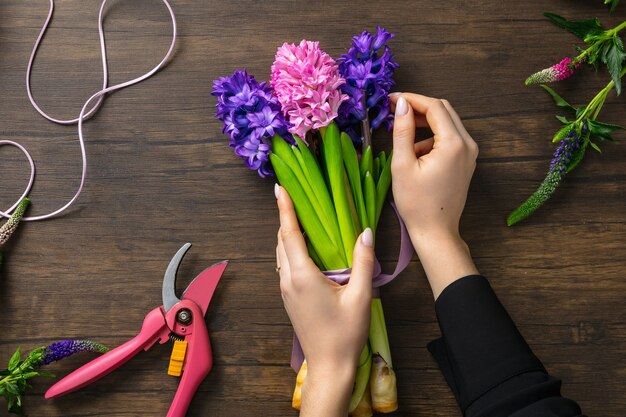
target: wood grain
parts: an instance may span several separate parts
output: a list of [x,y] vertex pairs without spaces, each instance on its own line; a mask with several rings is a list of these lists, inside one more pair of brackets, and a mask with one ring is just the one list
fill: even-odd
[[[291,329],[281,301],[273,260],[277,218],[271,183],[246,170],[227,146],[214,115],[211,80],[245,66],[260,79],[267,78],[276,47],[283,42],[316,39],[335,57],[346,49],[352,35],[380,24],[397,34],[392,47],[400,65],[397,91],[416,91],[450,100],[482,149],[461,228],[481,271],[488,277],[529,342],[551,372],[564,379],[563,393],[577,400],[589,416],[619,417],[626,408],[626,328],[624,144],[604,145],[604,155],[593,153],[567,180],[547,206],[525,224],[507,229],[503,220],[542,180],[553,147],[548,140],[557,127],[554,105],[541,89],[523,87],[523,78],[571,53],[574,37],[553,27],[540,15],[545,9],[574,18],[600,17],[608,28],[625,19],[626,4],[609,16],[601,1],[570,0],[510,2],[491,0],[354,2],[174,0],[180,33],[175,58],[167,68],[149,81],[110,96],[97,116],[85,125],[89,162],[87,187],[73,210],[56,220],[24,225],[10,244],[0,279],[0,358],[7,358],[18,344],[27,349],[66,337],[92,338],[115,347],[136,333],[145,313],[160,303],[161,278],[167,263],[182,241],[196,244],[180,270],[181,287],[204,267],[224,258],[232,261],[210,307],[207,321],[214,348],[216,366],[194,399],[189,416],[263,416],[294,415],[289,406],[294,376],[288,365]],[[76,128],[53,125],[42,118],[28,104],[24,83],[26,60],[47,12],[47,1],[3,0],[0,4],[0,138],[17,140],[30,150],[39,168],[30,214],[41,214],[60,207],[76,190],[80,166]],[[420,264],[416,260],[383,294],[399,388],[400,416],[459,416],[453,397],[424,345],[439,335],[431,299]],[[84,100],[98,88],[101,78],[96,29],[98,1],[65,0],[58,2],[55,18],[39,52],[33,76],[33,91],[42,106],[56,116],[76,117]],[[30,416],[163,416],[173,396],[178,381],[166,375],[168,348],[156,347],[85,390],[51,402],[41,396],[51,382],[40,379],[26,400]],[[171,32],[165,8],[156,0],[115,1],[108,5],[105,24],[112,84],[131,78],[154,66],[168,47]],[[24,159],[12,148],[0,147],[0,206],[7,207],[20,193],[28,175]],[[559,85],[557,90],[574,103],[586,103],[607,80],[605,72],[585,73]],[[397,250],[398,228],[391,213],[385,211],[379,237],[380,257],[388,268]],[[624,122],[624,100],[611,96],[603,112],[606,122]],[[91,358],[86,354],[49,367],[61,376]],[[389,134],[378,134],[377,146],[388,146]]]

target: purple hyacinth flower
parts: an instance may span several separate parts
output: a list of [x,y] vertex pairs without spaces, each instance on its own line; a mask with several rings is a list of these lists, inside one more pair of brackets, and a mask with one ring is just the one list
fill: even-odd
[[257,171],[261,177],[271,176],[273,173],[269,159],[271,138],[277,133],[291,143],[295,143],[288,131],[291,126],[282,113],[280,104],[271,87],[265,82],[260,83],[245,71],[236,70],[230,77],[222,77],[214,81],[212,95],[216,96],[218,101],[216,117],[224,123],[222,131],[230,137],[230,146],[235,149],[235,154],[242,158],[250,169]]
[[107,347],[101,344],[87,340],[66,340],[53,343],[45,348],[40,365],[44,366],[56,361],[58,361],[79,352],[86,352],[105,353],[109,351]]
[[365,32],[353,37],[352,46],[347,53],[338,59],[340,74],[346,79],[346,83],[341,86],[341,91],[349,96],[349,100],[343,103],[339,110],[338,122],[341,129],[349,133],[353,140],[359,141],[364,132],[361,132],[361,123],[369,116],[371,129],[376,129],[383,125],[391,130],[393,115],[389,110],[388,94],[394,85],[393,74],[398,65],[394,60],[389,48],[385,44],[395,36],[379,26],[376,35]]

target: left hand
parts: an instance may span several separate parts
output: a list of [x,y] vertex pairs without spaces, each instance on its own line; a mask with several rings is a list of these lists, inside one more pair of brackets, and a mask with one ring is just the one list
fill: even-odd
[[[369,229],[359,236],[354,249],[352,274],[348,285],[341,286],[331,281],[322,273],[309,256],[291,199],[284,188],[277,186],[276,192],[280,214],[280,227],[276,252],[282,296],[286,310],[303,349],[308,365],[308,373],[303,388],[302,415],[317,415],[317,413],[306,414],[308,408],[320,409],[319,399],[309,398],[317,388],[324,390],[323,384],[334,392],[334,404],[339,403],[337,382],[345,382],[345,395],[341,395],[347,414],[347,405],[353,382],[359,356],[367,339],[370,320],[372,289],[372,277],[374,265],[373,237]],[[323,386],[313,388],[318,379]]]

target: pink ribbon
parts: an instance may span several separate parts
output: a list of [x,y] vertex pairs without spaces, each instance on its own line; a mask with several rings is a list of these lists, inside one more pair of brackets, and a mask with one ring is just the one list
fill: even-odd
[[[397,262],[393,273],[389,274],[382,273],[381,265],[376,258],[375,262],[372,282],[373,290],[372,297],[379,298],[380,294],[379,288],[394,280],[410,263],[414,250],[406,227],[399,214],[397,208],[394,203],[391,203],[399,222],[400,228],[400,249]],[[295,373],[299,371],[305,358],[305,356],[296,334],[294,332],[293,337],[291,361],[291,366]],[[346,285],[350,278],[351,268],[346,269],[326,271],[322,272],[331,280],[340,285]]]

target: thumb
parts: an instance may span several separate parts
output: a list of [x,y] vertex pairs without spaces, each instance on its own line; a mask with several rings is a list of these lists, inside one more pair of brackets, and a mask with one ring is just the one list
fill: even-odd
[[366,228],[364,232],[358,237],[353,254],[353,265],[350,279],[348,285],[348,291],[360,297],[364,297],[371,298],[372,288],[372,276],[374,269],[374,261],[373,234],[371,228]]

